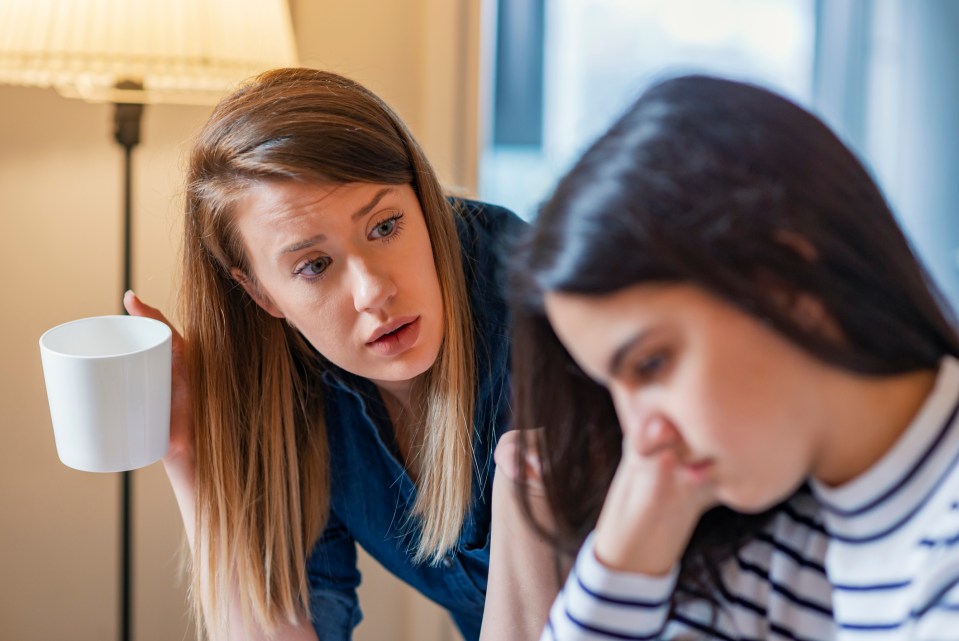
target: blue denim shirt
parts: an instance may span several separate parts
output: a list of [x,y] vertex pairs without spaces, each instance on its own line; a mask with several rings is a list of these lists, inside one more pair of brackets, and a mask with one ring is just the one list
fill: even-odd
[[504,279],[503,259],[507,244],[521,233],[523,222],[506,209],[469,201],[453,201],[459,212],[457,224],[475,330],[477,390],[474,417],[474,465],[472,505],[456,548],[437,565],[415,564],[410,560],[419,536],[411,515],[417,489],[405,469],[384,404],[376,387],[369,381],[336,368],[324,372],[326,417],[331,461],[331,509],[327,527],[310,556],[308,563],[312,618],[320,641],[346,641],[362,617],[356,593],[361,578],[357,566],[357,543],[388,570],[448,611],[466,641],[478,640],[488,575],[493,454],[496,442],[509,425],[509,395],[507,310],[503,295]]

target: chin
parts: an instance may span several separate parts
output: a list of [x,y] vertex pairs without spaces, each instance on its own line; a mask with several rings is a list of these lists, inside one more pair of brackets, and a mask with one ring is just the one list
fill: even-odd
[[745,493],[720,497],[721,503],[730,509],[743,514],[759,514],[772,508],[788,498],[792,494],[787,494],[783,495],[764,492],[754,492],[747,494]]
[[395,362],[386,367],[372,373],[372,375],[366,377],[371,379],[397,383],[417,379],[430,370],[436,361],[436,358],[429,358],[428,355],[410,355],[410,359],[405,359],[401,362]]

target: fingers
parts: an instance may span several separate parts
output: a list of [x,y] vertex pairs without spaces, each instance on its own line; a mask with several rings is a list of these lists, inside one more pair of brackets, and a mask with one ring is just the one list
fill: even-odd
[[[508,478],[517,483],[525,482],[530,489],[543,491],[542,478],[542,468],[536,446],[543,428],[538,428],[531,430],[512,430],[502,435],[494,452],[494,460],[498,470],[502,471]],[[519,461],[519,455],[521,444],[521,439],[524,439],[525,448],[523,460]]]
[[665,449],[643,456],[636,452],[625,452],[606,496],[596,529],[596,555],[600,562],[613,569],[655,576],[665,576],[676,566],[702,512],[697,488],[690,486],[678,473],[679,461],[674,450]]
[[123,297],[123,304],[129,315],[148,318],[162,322],[172,329],[172,401],[170,421],[170,446],[164,460],[166,470],[171,479],[177,478],[192,479],[194,454],[192,442],[193,432],[191,423],[192,413],[190,384],[184,361],[185,347],[182,337],[159,310],[142,302],[132,291],[126,291]]
[[497,469],[502,472],[509,478],[514,481],[520,481],[520,470],[518,466],[517,455],[517,448],[519,447],[518,434],[517,430],[512,430],[502,435],[499,440],[494,452],[494,459]]
[[[532,430],[522,430],[514,429],[502,435],[494,452],[494,460],[498,468],[502,470],[509,478],[515,481],[523,480],[521,473],[525,471],[525,481],[533,480],[538,481],[542,478],[540,461],[536,448],[537,441],[542,428]],[[525,455],[521,464],[518,457],[521,445],[521,439],[525,439]]]
[[512,430],[502,435],[496,445],[496,449],[493,453],[493,459],[496,463],[496,469],[505,474],[507,478],[516,483],[520,482],[522,473],[517,456],[519,454],[520,436],[519,430]]
[[131,289],[124,293],[123,302],[124,307],[130,315],[146,317],[161,321],[170,326],[170,324],[161,312],[157,309],[143,303],[135,294]]
[[653,415],[641,423],[625,427],[624,434],[623,451],[625,455],[633,455],[646,458],[655,456],[666,451],[685,452],[686,446],[680,433],[671,423],[661,416]]
[[128,290],[124,295],[123,300],[124,307],[130,315],[150,318],[162,322],[171,328],[173,335],[173,347],[174,355],[181,354],[183,350],[183,341],[181,336],[173,325],[159,310],[144,303],[138,298],[132,290]]

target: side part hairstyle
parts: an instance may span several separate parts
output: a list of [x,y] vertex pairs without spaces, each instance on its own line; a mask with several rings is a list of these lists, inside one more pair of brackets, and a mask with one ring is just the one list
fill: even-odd
[[[688,283],[702,288],[764,322],[787,339],[823,361],[866,375],[887,375],[934,367],[944,354],[959,355],[959,343],[952,318],[896,222],[879,189],[858,160],[820,120],[787,99],[756,86],[702,75],[670,79],[651,88],[585,153],[544,204],[514,264],[512,285],[514,420],[518,426],[546,427],[538,446],[548,500],[556,520],[555,528],[545,532],[562,551],[574,551],[594,526],[621,454],[621,435],[609,394],[580,371],[550,327],[542,303],[546,291],[599,296],[642,283]],[[720,506],[704,515],[681,562],[681,583],[714,589],[717,566],[769,517],[765,515],[742,515]],[[798,294],[817,298],[839,331],[827,333],[804,325],[790,310]]]
[[231,214],[236,201],[256,182],[306,181],[324,185],[357,182],[411,185],[420,199],[442,292],[446,332],[438,359],[417,391],[419,409],[416,456],[417,496],[413,514],[421,535],[416,560],[433,563],[456,543],[469,506],[472,479],[473,329],[453,211],[427,159],[399,117],[373,93],[345,77],[310,69],[277,69],[252,79],[218,105],[194,144],[188,172],[181,300],[188,372],[192,386],[196,460],[196,544],[194,548],[194,601],[197,612],[204,603],[211,635],[226,628],[229,589],[239,585],[243,616],[270,630],[280,619],[297,620],[310,611],[305,560],[325,525],[329,507],[328,449],[319,374],[326,362],[296,329],[260,309],[230,275],[236,267],[257,287]]

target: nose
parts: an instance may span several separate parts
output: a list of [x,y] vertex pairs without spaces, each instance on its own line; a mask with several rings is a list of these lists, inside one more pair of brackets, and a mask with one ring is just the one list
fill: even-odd
[[614,382],[609,388],[624,437],[625,442],[642,456],[648,456],[667,449],[673,449],[680,453],[686,448],[680,432],[664,410],[651,400],[642,398],[638,391]]
[[350,270],[352,294],[355,308],[357,312],[368,312],[380,309],[390,302],[396,293],[396,285],[389,272],[385,267],[364,259],[358,258],[350,261]]

